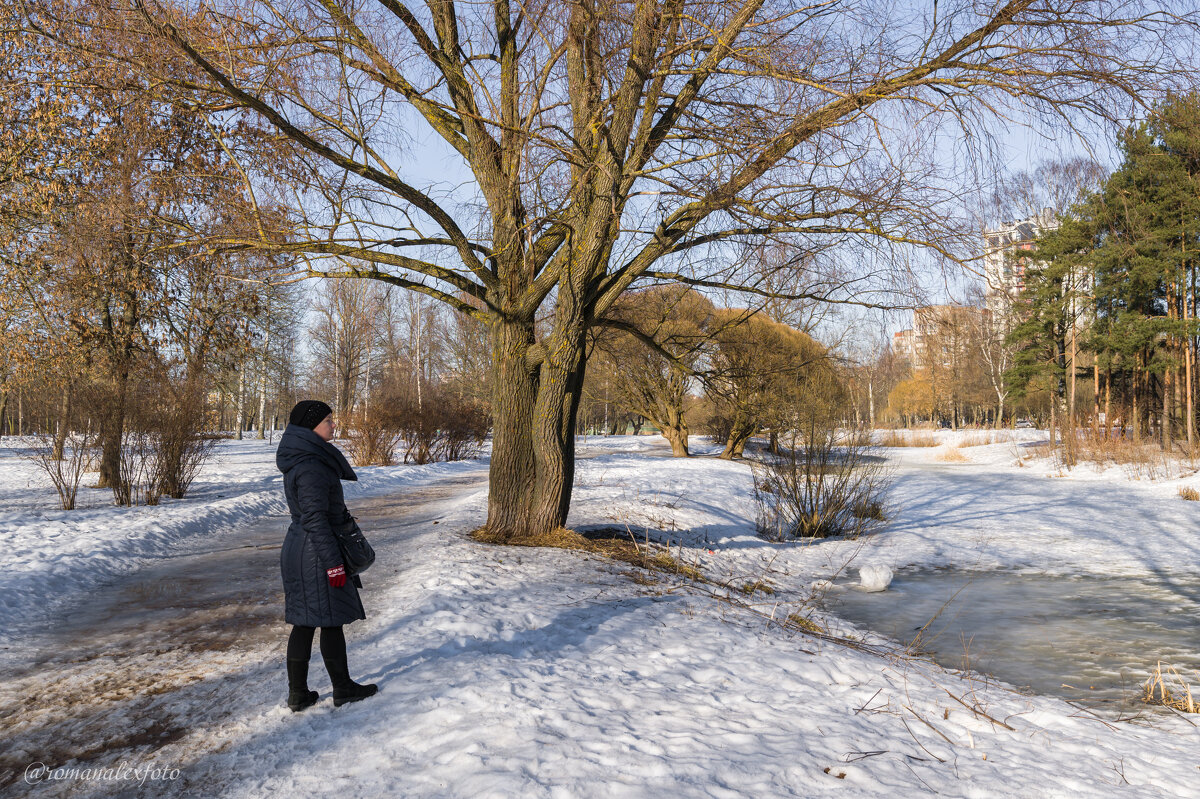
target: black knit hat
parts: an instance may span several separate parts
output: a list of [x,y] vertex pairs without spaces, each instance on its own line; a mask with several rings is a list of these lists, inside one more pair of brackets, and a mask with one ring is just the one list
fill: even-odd
[[289,424],[300,426],[312,430],[317,426],[328,416],[332,414],[332,409],[326,403],[316,400],[304,400],[297,403],[290,413]]

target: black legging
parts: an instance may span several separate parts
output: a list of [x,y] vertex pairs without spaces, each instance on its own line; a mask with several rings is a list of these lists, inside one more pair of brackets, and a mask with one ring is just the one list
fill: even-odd
[[[326,663],[340,661],[344,662],[346,657],[346,643],[342,626],[321,627],[320,648],[322,656]],[[288,660],[300,660],[309,661],[311,654],[313,641],[316,628],[307,626],[293,625],[288,641],[287,656]]]

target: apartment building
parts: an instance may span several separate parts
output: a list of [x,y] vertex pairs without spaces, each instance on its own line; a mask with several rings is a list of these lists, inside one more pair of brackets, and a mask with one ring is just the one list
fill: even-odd
[[1026,219],[1006,222],[995,229],[983,231],[985,249],[984,253],[985,307],[994,314],[1009,315],[1014,301],[1025,288],[1025,274],[1031,259],[1021,254],[1033,249],[1036,237],[1044,231],[1057,228],[1058,222],[1052,209],[1047,208]]

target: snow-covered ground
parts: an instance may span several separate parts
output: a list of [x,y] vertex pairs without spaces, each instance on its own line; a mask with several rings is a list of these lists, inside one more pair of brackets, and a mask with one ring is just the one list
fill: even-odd
[[[255,529],[250,547],[285,527],[272,447],[258,441],[225,442],[187,500],[132,511],[100,506],[67,513],[45,510],[52,496],[10,450],[0,450],[0,610],[8,633],[3,662],[16,676],[0,686],[0,709],[8,741],[3,788],[11,795],[321,795],[474,797],[1015,796],[1200,796],[1200,731],[1185,717],[1161,714],[1139,724],[1111,723],[1054,698],[1020,695],[990,681],[886,653],[872,635],[851,646],[772,624],[794,612],[831,629],[862,634],[814,609],[812,585],[872,565],[1012,569],[1044,574],[1200,574],[1200,505],[1177,497],[1180,484],[1200,485],[1193,475],[1155,482],[1131,480],[1122,469],[1059,471],[1022,455],[1039,434],[1023,430],[1018,440],[958,449],[960,460],[945,460],[950,447],[893,449],[897,510],[890,530],[866,541],[771,545],[754,536],[750,467],[702,456],[678,461],[657,437],[592,438],[581,443],[571,527],[614,527],[667,544],[712,581],[705,586],[573,552],[483,546],[464,535],[483,520],[486,462],[363,470],[361,487],[347,493],[381,556],[364,581],[368,621],[347,627],[352,672],[381,686],[380,696],[335,711],[318,657],[310,681],[323,695],[319,706],[297,715],[284,708],[283,642],[276,573],[241,569],[228,589],[197,605],[147,594],[143,616],[105,636],[103,612],[129,586],[170,582],[202,595],[213,568],[203,555],[239,546],[241,530]],[[31,786],[18,767],[35,762],[62,768],[148,766],[179,770],[170,781],[82,779],[65,771]],[[766,580],[774,593],[728,590]],[[938,433],[949,445],[963,434]]]

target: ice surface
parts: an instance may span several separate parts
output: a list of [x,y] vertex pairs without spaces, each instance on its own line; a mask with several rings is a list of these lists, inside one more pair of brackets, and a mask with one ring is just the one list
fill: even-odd
[[935,655],[941,664],[953,668],[968,666],[1012,684],[1123,714],[1140,708],[1141,686],[1160,662],[1200,683],[1200,578],[1150,575],[1137,579],[1113,577],[1063,577],[1011,573],[966,572],[944,569],[900,573],[886,597],[864,596],[861,592],[845,591],[828,596],[829,606],[839,615]]

